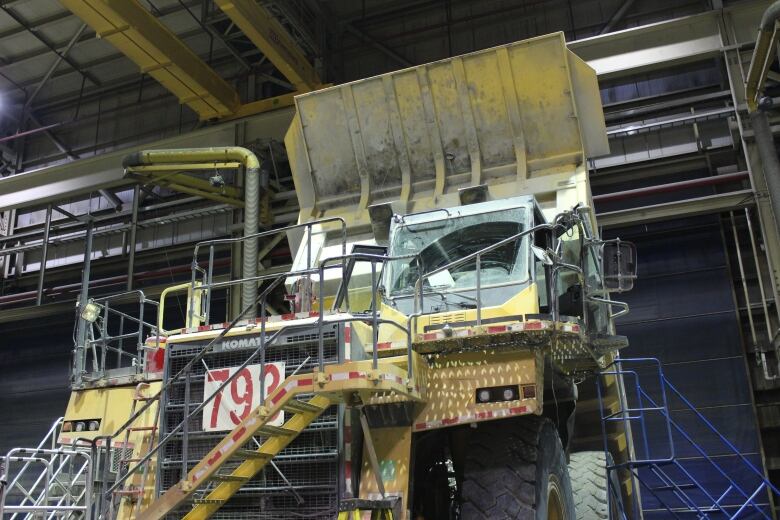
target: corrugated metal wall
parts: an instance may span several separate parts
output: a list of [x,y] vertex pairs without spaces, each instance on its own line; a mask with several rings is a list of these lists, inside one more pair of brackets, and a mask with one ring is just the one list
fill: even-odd
[[[658,357],[670,382],[752,462],[761,469],[762,463],[756,419],[735,306],[732,281],[718,216],[711,216],[654,224],[637,229],[621,229],[614,233],[637,244],[639,260],[639,276],[634,291],[620,296],[631,304],[631,313],[618,324],[619,333],[629,336],[631,346],[622,353],[623,357]],[[670,400],[673,418],[725,468],[740,486],[756,488],[758,480],[735,455],[727,455],[722,444],[677,400]],[[675,435],[677,453],[696,480],[713,489],[725,490],[722,479],[691,445]],[[669,453],[666,435],[659,420],[650,422],[648,441],[652,457],[661,457]],[[649,491],[642,489],[645,518],[667,518],[669,512],[659,510],[659,504]],[[652,396],[658,394],[658,381],[645,378],[642,383]],[[741,503],[733,492],[726,497],[725,504]],[[765,505],[768,499],[765,493],[757,501]],[[635,435],[635,445],[642,442],[641,436]],[[678,475],[680,483],[689,481]],[[672,499],[670,505],[680,505]]]
[[[22,324],[8,324],[0,328],[0,425],[0,454],[4,454],[11,448],[36,446],[53,422],[64,413],[70,393],[68,378],[72,346],[72,322],[60,321],[53,317],[35,324],[30,328],[17,328]],[[62,320],[71,318],[62,315]]]

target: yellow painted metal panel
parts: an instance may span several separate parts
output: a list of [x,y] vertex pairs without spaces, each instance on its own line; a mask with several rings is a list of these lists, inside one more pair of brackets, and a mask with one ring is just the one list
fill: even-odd
[[[136,390],[136,383],[129,386],[111,387],[72,391],[64,418],[65,422],[92,419],[100,419],[100,427],[97,431],[63,432],[60,437],[60,442],[68,443],[77,437],[88,439],[92,439],[99,436],[112,435],[129,419],[134,394]],[[145,414],[140,417],[134,427],[153,424],[156,407],[151,407]],[[160,388],[160,382],[153,382],[145,392],[149,395],[154,395]],[[143,437],[143,432],[132,432],[130,443]]]
[[215,0],[215,2],[295,87],[299,91],[306,92],[315,88],[321,83],[314,69],[284,28],[267,9],[254,0]]
[[[376,452],[386,496],[401,497],[402,501],[402,511],[406,511],[409,506],[409,484],[411,476],[411,456],[412,432],[410,427],[391,427],[387,428],[373,428],[370,433]],[[373,472],[368,454],[367,446],[364,442],[361,472],[359,497],[367,499],[377,499],[382,498],[378,486],[376,477]]]
[[61,0],[63,4],[92,28],[99,37],[108,41],[139,66],[141,70],[154,78],[178,97],[180,102],[188,105],[204,120],[221,117],[232,114],[239,108],[239,97],[235,90],[182,42],[175,35],[136,0]]
[[[541,413],[543,379],[541,371],[544,365],[541,352],[506,352],[486,351],[460,354],[455,357],[443,357],[432,361],[427,373],[428,379],[426,401],[421,407],[414,420],[415,428],[420,429],[417,425],[432,424],[438,427],[497,419],[500,411],[512,408],[524,409],[517,415]],[[536,397],[514,401],[479,404],[475,402],[476,388],[527,384],[536,384]],[[496,415],[487,415],[492,411]]]
[[534,185],[530,180],[562,174],[578,175],[585,171],[585,159],[607,152],[604,122],[595,72],[568,50],[562,34],[557,33],[296,96],[297,116],[286,138],[296,189],[303,200],[301,218],[324,213],[352,215],[351,224],[367,223],[367,214],[360,211],[371,203],[409,199],[412,212],[448,204],[459,188],[486,182],[495,197],[556,191],[553,181]]

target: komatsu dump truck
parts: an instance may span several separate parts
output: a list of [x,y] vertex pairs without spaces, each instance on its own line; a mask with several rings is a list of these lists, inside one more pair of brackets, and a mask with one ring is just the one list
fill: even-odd
[[[264,185],[262,164],[244,149],[152,150],[135,154],[124,162],[129,173],[201,163],[241,162],[246,175],[245,236],[199,243],[194,254],[192,280],[169,291],[186,291],[186,322],[178,330],[165,330],[165,293],[158,304],[138,295],[147,317],[121,313],[123,321],[136,323],[139,345],[133,362],[109,371],[99,360],[110,342],[129,336],[106,325],[117,310],[110,297],[81,303],[83,341],[76,343],[73,392],[63,420],[51,431],[52,446],[14,452],[6,464],[4,513],[152,520],[166,518],[363,518],[426,519],[597,519],[618,518],[631,486],[607,477],[606,466],[625,459],[632,448],[630,432],[603,428],[593,378],[628,342],[615,332],[613,319],[628,309],[609,294],[632,288],[636,252],[627,242],[601,240],[591,205],[587,159],[609,152],[595,71],[568,50],[560,32],[297,96],[296,112],[285,141],[300,208],[298,224],[257,232],[257,193]],[[18,503],[6,499],[14,484],[13,457],[32,464],[46,452],[58,454],[50,470],[64,478],[45,478]],[[289,272],[258,269],[257,248],[283,237],[289,241],[295,259]],[[243,276],[215,276],[215,250],[243,247]],[[212,300],[219,292],[242,296],[241,308],[226,323],[212,311]],[[622,399],[622,381],[613,377],[603,383],[606,408]],[[279,293],[290,308],[280,310]]]

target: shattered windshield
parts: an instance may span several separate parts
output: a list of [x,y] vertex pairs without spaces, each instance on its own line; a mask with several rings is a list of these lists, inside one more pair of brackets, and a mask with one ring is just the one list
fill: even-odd
[[[417,254],[423,273],[428,273],[519,233],[525,229],[525,208],[513,208],[505,210],[462,216],[454,215],[434,221],[403,224],[395,229],[391,239],[390,256]],[[484,287],[499,284],[523,282],[527,277],[527,254],[523,253],[527,239],[509,242],[481,256],[480,275],[480,285]],[[476,288],[477,268],[475,260],[471,260],[426,278],[423,287],[441,290],[462,290]],[[390,296],[411,294],[419,275],[420,266],[415,258],[389,262],[386,284]]]

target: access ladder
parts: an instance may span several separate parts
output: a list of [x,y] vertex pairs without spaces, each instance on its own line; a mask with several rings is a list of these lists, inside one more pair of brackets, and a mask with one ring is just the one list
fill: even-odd
[[[373,396],[392,395],[397,399],[409,401],[422,401],[421,396],[408,379],[406,368],[399,366],[407,360],[404,356],[400,358],[387,358],[379,361],[377,369],[372,369],[371,361],[358,361],[326,366],[324,371],[290,376],[239,424],[220,441],[208,454],[189,471],[185,479],[169,489],[139,515],[139,520],[160,520],[190,499],[192,504],[191,510],[182,517],[187,520],[206,519],[212,515],[331,405],[338,403],[350,404],[354,402],[368,402]],[[269,424],[281,410],[291,415],[281,427]],[[263,436],[264,440],[257,449],[246,449],[245,445],[253,441],[255,435]],[[228,474],[219,471],[228,461],[240,461],[239,465]],[[204,498],[194,498],[195,494],[210,483],[216,484]],[[295,397],[304,394],[314,394],[307,401]]]

